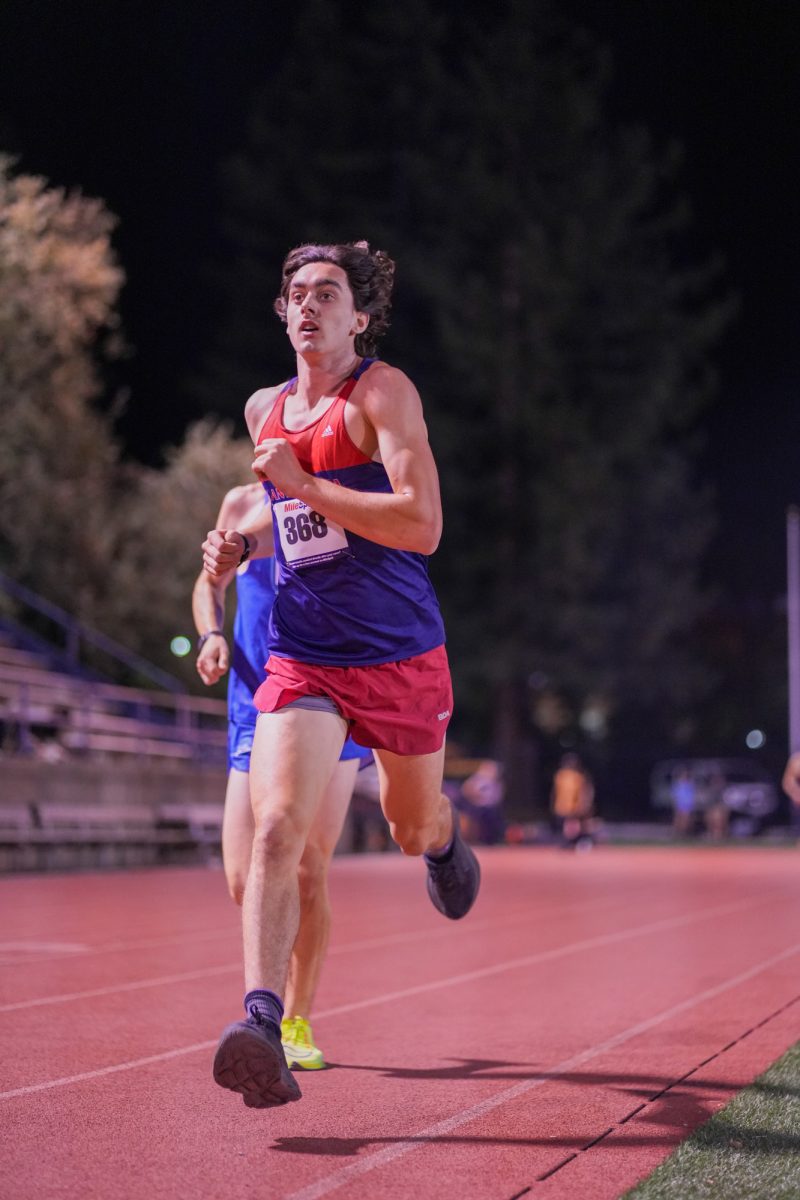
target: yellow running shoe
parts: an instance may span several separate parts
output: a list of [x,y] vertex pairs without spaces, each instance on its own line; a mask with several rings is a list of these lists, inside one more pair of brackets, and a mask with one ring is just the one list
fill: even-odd
[[311,1024],[300,1015],[282,1019],[281,1026],[281,1039],[287,1063],[290,1068],[297,1067],[308,1070],[315,1070],[325,1068],[326,1064],[322,1053],[314,1044]]

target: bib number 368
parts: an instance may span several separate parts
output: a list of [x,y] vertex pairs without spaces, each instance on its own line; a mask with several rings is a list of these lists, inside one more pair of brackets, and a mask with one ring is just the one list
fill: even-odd
[[285,515],[283,521],[286,543],[291,546],[298,542],[309,542],[313,538],[324,539],[328,532],[328,528],[325,517],[313,510],[307,512],[301,511],[294,516],[290,514]]
[[312,509],[302,501],[293,498],[273,503],[278,534],[286,565],[298,567],[319,563],[349,552],[347,537],[343,528],[335,522],[331,521]]

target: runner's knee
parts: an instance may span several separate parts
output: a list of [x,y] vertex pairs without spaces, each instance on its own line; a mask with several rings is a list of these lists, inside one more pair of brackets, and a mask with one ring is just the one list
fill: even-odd
[[253,861],[275,865],[285,862],[299,859],[302,849],[302,833],[290,815],[285,814],[272,814],[257,821],[253,841]]
[[229,893],[232,899],[238,906],[242,907],[247,874],[239,871],[228,873],[227,880]]
[[301,905],[305,906],[313,902],[321,892],[326,878],[330,859],[330,855],[316,845],[308,843],[305,848],[298,870],[298,879]]
[[419,856],[429,848],[435,836],[435,827],[433,823],[425,824],[413,823],[407,820],[389,821],[389,826],[392,838],[404,853],[409,856]]

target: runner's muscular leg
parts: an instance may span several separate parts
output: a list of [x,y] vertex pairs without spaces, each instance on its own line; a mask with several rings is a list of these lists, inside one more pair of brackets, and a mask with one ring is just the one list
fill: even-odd
[[444,744],[440,750],[428,755],[402,756],[383,750],[374,750],[380,782],[381,805],[393,838],[406,855],[418,855],[444,847],[451,838],[453,830],[452,808],[449,801],[442,793]]
[[246,991],[264,987],[284,996],[290,952],[297,934],[299,922],[298,868],[317,809],[335,768],[346,733],[346,721],[332,712],[291,707],[258,716],[250,767],[250,789],[255,827],[252,854],[243,905],[244,954]]
[[359,759],[349,759],[337,764],[310,829],[298,873],[300,904],[300,925],[291,956],[285,1002],[286,1016],[310,1015],[329,938],[331,916],[328,888],[328,871],[333,853],[341,833],[359,765]]
[[[329,936],[330,920],[327,874],[333,852],[340,837],[360,760],[352,759],[337,764],[311,828],[298,873],[300,892],[300,925],[291,956],[286,995],[286,1015],[310,1015]],[[254,827],[248,773],[233,769],[229,774],[226,793],[222,835],[223,858],[226,877],[231,897],[241,906],[251,858]]]
[[251,858],[254,825],[251,807],[249,773],[232,768],[228,774],[222,830],[222,850],[225,875],[231,897],[239,906],[242,902]]

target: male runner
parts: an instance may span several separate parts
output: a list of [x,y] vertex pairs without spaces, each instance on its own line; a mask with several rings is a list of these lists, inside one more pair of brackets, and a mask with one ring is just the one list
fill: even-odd
[[[230,669],[228,688],[228,716],[229,771],[224,808],[222,838],[223,860],[230,896],[241,906],[252,851],[253,825],[249,786],[249,767],[257,714],[252,698],[263,678],[263,669],[268,653],[266,637],[269,611],[274,599],[271,513],[260,483],[230,489],[223,500],[216,524],[246,529],[252,549],[248,561],[216,580],[202,570],[195,584],[192,599],[193,617],[199,634],[197,668],[204,683],[212,686]],[[331,916],[328,889],[328,868],[340,835],[359,765],[372,754],[348,738],[311,828],[299,868],[300,926],[291,956],[284,1018],[281,1026],[282,1042],[288,1065],[317,1070],[325,1066],[324,1055],[314,1043],[310,1015],[329,936]],[[232,656],[223,632],[226,590],[235,578],[237,599]]]
[[[480,887],[478,861],[460,837],[451,804],[441,793],[445,734],[453,704],[441,616],[427,573],[426,558],[438,545],[442,521],[438,480],[417,391],[403,372],[370,357],[387,326],[395,264],[383,253],[358,244],[300,247],[287,256],[276,306],[296,355],[297,375],[287,383],[256,392],[246,406],[246,419],[256,447],[254,469],[271,499],[278,574],[277,596],[270,618],[267,677],[255,696],[260,711],[251,760],[251,792],[255,822],[253,853],[243,904],[246,1018],[223,1031],[213,1066],[216,1082],[241,1093],[247,1106],[264,1108],[300,1098],[300,1089],[285,1064],[279,1034],[288,962],[298,923],[297,868],[324,790],[348,731],[358,743],[374,748],[380,777],[382,807],[394,839],[406,854],[426,856],[428,894],[436,907],[452,920],[466,915]],[[204,566],[216,578],[240,561],[247,545],[235,529],[212,530],[204,544]]]

